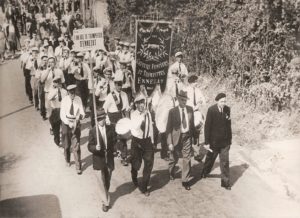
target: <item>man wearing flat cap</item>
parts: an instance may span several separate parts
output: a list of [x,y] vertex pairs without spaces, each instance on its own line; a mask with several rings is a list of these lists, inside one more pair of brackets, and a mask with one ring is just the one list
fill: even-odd
[[67,87],[68,95],[63,98],[61,104],[60,116],[62,123],[62,141],[64,148],[65,159],[67,166],[70,166],[70,151],[72,150],[75,162],[77,174],[81,174],[81,158],[80,141],[81,131],[80,126],[80,122],[85,116],[85,114],[82,103],[81,98],[75,94],[76,89],[76,85],[72,84]]
[[[109,208],[110,199],[109,194],[110,183],[113,170],[114,170],[114,143],[115,145],[114,129],[110,125],[106,125],[106,114],[103,108],[99,108],[101,109],[97,111],[97,119],[98,125],[94,126],[89,132],[88,149],[93,155],[93,169],[97,171],[97,176],[98,180],[100,184],[102,205],[102,211],[107,212]],[[96,130],[98,132],[99,146],[97,140],[97,135]],[[101,175],[98,175],[98,171],[101,171]]]
[[170,180],[174,180],[174,173],[175,166],[178,161],[180,155],[182,154],[183,163],[182,166],[182,185],[186,190],[190,190],[190,185],[189,183],[191,171],[192,145],[197,143],[198,135],[194,125],[194,112],[192,107],[186,105],[187,99],[188,99],[187,92],[183,90],[180,90],[177,95],[179,105],[171,109],[169,112],[168,120],[166,129],[167,143],[169,145],[170,155],[169,170],[170,176]]
[[[150,192],[149,193],[148,187],[150,180],[151,173],[153,168],[154,158],[153,132],[153,126],[151,114],[146,107],[146,97],[140,92],[136,97],[134,101],[137,109],[132,112],[131,116],[132,126],[131,131],[132,135],[131,150],[131,165],[132,167],[131,172],[132,180],[135,186],[139,187],[141,191],[145,196],[149,196]],[[139,184],[137,179],[138,173],[142,163],[142,160],[144,160],[144,165],[142,181]]]
[[229,177],[229,151],[232,139],[231,120],[230,112],[230,108],[225,105],[226,101],[226,95],[223,93],[219,93],[215,99],[217,103],[212,106],[208,109],[205,124],[204,130],[205,140],[205,145],[210,147],[212,151],[207,153],[202,174],[202,178],[206,178],[211,171],[215,161],[218,155],[220,160],[221,178],[221,186],[228,190],[232,189],[231,188]]
[[52,88],[49,89],[48,100],[50,101],[51,113],[50,118],[49,116],[49,121],[52,128],[54,139],[55,144],[58,146],[60,145],[60,128],[61,124],[60,113],[61,102],[63,98],[67,95],[67,91],[62,87],[61,78],[56,76],[53,80],[53,84]]

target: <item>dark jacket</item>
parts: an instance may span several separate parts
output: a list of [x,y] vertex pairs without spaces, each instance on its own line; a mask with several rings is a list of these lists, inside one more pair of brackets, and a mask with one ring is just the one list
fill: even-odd
[[211,148],[221,148],[226,147],[226,146],[231,144],[232,139],[231,120],[230,113],[230,109],[228,106],[224,106],[223,111],[223,113],[220,112],[217,103],[209,108],[207,113],[204,130],[205,138],[205,144],[210,144]]
[[[181,121],[179,107],[178,105],[177,107],[173,108],[169,111],[169,115],[166,128],[167,142],[169,144],[173,144],[175,147],[179,142],[179,140],[181,132]],[[194,125],[194,113],[192,107],[188,106],[186,106],[187,110],[189,125],[189,134],[193,141],[191,141],[195,144],[197,140],[198,136],[197,132]]]
[[106,126],[107,145],[107,149],[106,149],[100,132],[98,128],[99,137],[100,149],[101,150],[96,150],[97,141],[96,130],[96,126],[95,126],[90,130],[89,135],[88,149],[93,155],[93,166],[94,170],[102,170],[106,167],[107,167],[113,170],[114,168],[114,143],[115,145],[114,129],[110,126]]

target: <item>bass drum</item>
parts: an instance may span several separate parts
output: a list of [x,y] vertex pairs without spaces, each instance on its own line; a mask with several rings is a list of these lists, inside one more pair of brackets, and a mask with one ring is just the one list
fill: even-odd
[[163,94],[159,100],[155,113],[155,120],[156,126],[160,133],[164,133],[166,130],[166,128],[168,120],[169,110],[175,107],[175,103],[172,96],[168,94]]
[[123,139],[130,139],[132,135],[131,132],[130,128],[131,126],[131,120],[128,118],[123,118],[121,119],[116,123],[115,130],[119,137]]

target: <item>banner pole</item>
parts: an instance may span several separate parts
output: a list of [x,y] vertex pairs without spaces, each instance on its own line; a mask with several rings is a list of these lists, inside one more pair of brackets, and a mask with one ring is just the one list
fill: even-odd
[[100,146],[99,139],[98,124],[97,119],[96,102],[95,94],[94,81],[94,72],[92,62],[91,54],[91,50],[89,50],[89,58],[91,73],[91,78],[92,82],[91,80],[92,86],[92,97],[93,103],[94,115],[96,131],[97,140],[97,144],[98,148]]

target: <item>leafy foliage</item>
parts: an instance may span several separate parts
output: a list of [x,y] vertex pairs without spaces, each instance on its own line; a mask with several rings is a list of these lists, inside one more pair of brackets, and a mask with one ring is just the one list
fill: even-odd
[[111,31],[130,37],[130,30],[131,15],[144,16],[156,14],[156,18],[162,18],[168,20],[175,20],[172,49],[173,54],[179,50],[184,51],[189,72],[196,72],[200,74],[209,74],[216,77],[229,80],[236,97],[253,104],[257,107],[267,111],[271,109],[276,110],[299,108],[300,104],[300,92],[299,63],[295,65],[289,63],[297,54],[297,38],[300,34],[300,4],[295,0],[255,0],[251,1],[239,0],[214,1],[208,0],[199,1],[195,0],[129,0],[125,1],[119,0],[107,0],[109,6],[108,10],[112,25]]

